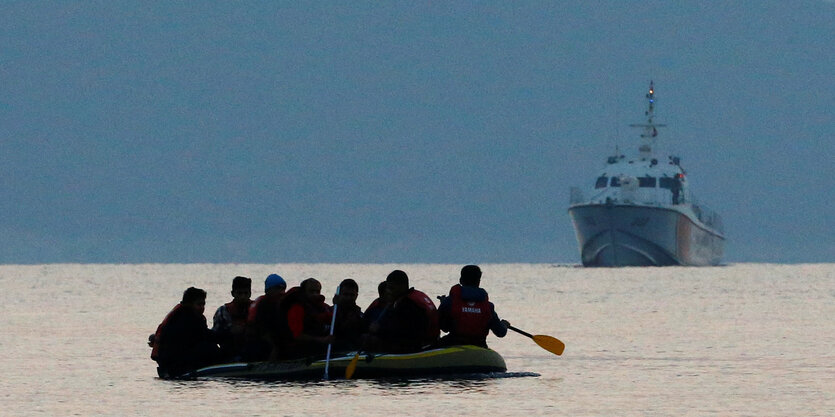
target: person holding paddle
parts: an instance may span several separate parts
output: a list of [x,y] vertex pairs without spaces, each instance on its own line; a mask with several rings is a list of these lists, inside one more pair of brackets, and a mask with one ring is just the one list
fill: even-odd
[[487,348],[486,337],[491,330],[499,338],[506,336],[510,323],[505,320],[500,320],[495,310],[494,304],[490,302],[486,291],[479,287],[482,272],[477,265],[467,265],[462,268],[459,283],[451,288],[448,296],[440,296],[441,303],[438,310],[440,329],[449,333],[440,339],[441,346],[460,345],[474,345]]
[[354,350],[360,347],[360,338],[365,328],[365,324],[363,320],[363,314],[361,308],[356,304],[359,288],[355,280],[349,278],[344,280],[340,283],[338,293],[333,297],[334,313],[333,325],[334,345],[334,350],[339,351]]
[[321,283],[314,278],[309,278],[302,281],[298,287],[291,288],[280,302],[279,309],[279,322],[282,338],[280,355],[285,358],[295,358],[324,355],[329,344],[333,343],[334,337],[330,332],[330,325],[332,321],[332,308],[325,303],[325,297],[321,295]]

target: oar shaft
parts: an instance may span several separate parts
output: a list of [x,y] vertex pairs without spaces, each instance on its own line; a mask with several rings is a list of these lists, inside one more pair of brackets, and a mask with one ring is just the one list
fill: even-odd
[[[329,377],[329,365],[331,354],[332,347],[332,343],[329,343],[327,349],[325,366],[324,373],[324,378],[326,381]],[[338,306],[337,303],[334,303],[332,313],[332,318],[330,328],[330,336],[334,336],[334,331],[337,309]],[[336,292],[337,297],[340,291],[340,287],[338,286]]]
[[514,331],[530,338],[533,339],[533,335],[530,334],[524,331],[512,326],[508,325],[507,327],[512,330]]

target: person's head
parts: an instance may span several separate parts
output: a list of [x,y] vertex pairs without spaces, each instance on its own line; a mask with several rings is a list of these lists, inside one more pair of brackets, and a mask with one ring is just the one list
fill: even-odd
[[317,298],[321,295],[321,283],[314,278],[309,278],[304,280],[300,284],[300,289],[306,298],[313,300]]
[[265,293],[269,294],[271,293],[275,293],[282,294],[286,289],[286,283],[284,279],[280,276],[276,274],[269,274],[265,281]]
[[342,281],[339,286],[339,296],[340,304],[355,305],[357,300],[359,287],[355,280],[349,278]]
[[479,287],[482,274],[480,268],[476,265],[467,265],[462,268],[459,282],[462,286]]
[[231,293],[234,302],[244,302],[249,301],[251,294],[251,279],[246,277],[240,276],[236,276],[233,280]]
[[378,291],[378,297],[383,298],[385,298],[386,292],[386,281],[381,281],[378,285],[377,289]]
[[401,270],[394,270],[386,277],[386,291],[390,301],[394,301],[408,293],[409,287],[409,280],[407,274]]
[[205,307],[205,303],[207,294],[204,290],[194,287],[190,287],[184,291],[182,299],[180,304],[185,307],[190,308],[199,313],[199,314],[203,314]]

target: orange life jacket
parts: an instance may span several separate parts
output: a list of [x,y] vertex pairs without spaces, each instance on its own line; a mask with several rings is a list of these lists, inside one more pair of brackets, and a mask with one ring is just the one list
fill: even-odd
[[[319,336],[323,336],[328,334],[331,318],[331,307],[325,303],[325,297],[320,295],[316,300],[308,300],[300,287],[295,287],[288,290],[279,307],[279,316],[280,324],[284,329],[284,335],[290,338],[286,341],[290,342],[303,332],[310,335]],[[302,313],[301,321],[297,321],[300,317],[295,314]],[[295,312],[291,317],[291,309]],[[301,308],[293,308],[297,306]]]

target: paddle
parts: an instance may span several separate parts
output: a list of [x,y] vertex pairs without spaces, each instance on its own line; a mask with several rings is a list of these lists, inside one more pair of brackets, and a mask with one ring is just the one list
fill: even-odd
[[532,335],[526,332],[512,326],[508,325],[508,329],[510,329],[514,331],[530,338],[535,342],[541,347],[546,350],[557,355],[561,355],[564,351],[565,347],[564,343],[557,339],[551,336],[545,335]]
[[345,375],[345,379],[351,379],[356,369],[356,368],[360,354],[360,351],[357,351],[357,352],[351,360],[347,367],[346,368]]
[[[329,377],[328,373],[329,369],[329,363],[331,355],[332,343],[329,343],[327,349],[325,366],[323,379],[328,381]],[[332,319],[330,327],[330,336],[334,336],[334,330],[338,304],[334,302],[332,314]],[[338,286],[336,290],[336,295],[337,301],[340,290],[340,286]]]
[[[351,379],[356,369],[358,361],[361,352],[359,349],[346,368],[345,375],[345,379]],[[387,312],[389,305],[387,304],[376,318],[375,323],[377,323],[383,316]]]

